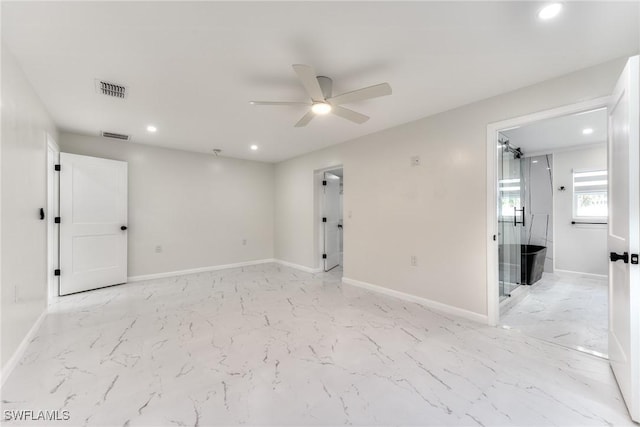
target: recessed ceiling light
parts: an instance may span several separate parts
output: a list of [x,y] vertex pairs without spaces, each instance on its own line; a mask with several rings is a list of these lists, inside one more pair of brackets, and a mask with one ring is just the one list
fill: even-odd
[[317,102],[319,103],[314,103],[312,107],[312,110],[315,114],[322,115],[326,114],[330,112],[332,108],[330,104],[322,102]]
[[557,16],[561,11],[563,7],[561,3],[552,3],[543,7],[538,13],[538,18],[542,20],[548,20],[553,18]]
[[254,144],[250,146],[250,149],[254,151],[258,150],[259,147],[257,147],[259,146]]
[[539,162],[537,161],[539,160],[533,160],[532,163],[534,163],[534,164]]
[[147,131],[153,133],[157,131],[157,128],[156,127],[152,125],[148,125],[147,127]]
[[595,131],[591,128],[586,128],[582,130],[582,133],[585,135],[589,135],[593,133]]

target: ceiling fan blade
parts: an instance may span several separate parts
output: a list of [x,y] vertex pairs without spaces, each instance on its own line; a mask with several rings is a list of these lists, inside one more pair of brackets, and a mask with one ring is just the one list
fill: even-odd
[[291,102],[281,101],[283,102],[277,101],[249,101],[249,104],[254,105],[277,105],[281,106],[302,105],[311,105],[307,102]]
[[333,105],[338,105],[384,96],[389,95],[393,92],[388,82],[353,91],[342,94],[328,99],[327,101]]
[[361,124],[369,120],[369,117],[365,115],[343,107],[337,106],[333,106],[331,112],[336,115],[343,118],[358,124]]
[[311,111],[309,111],[296,123],[294,127],[302,127],[306,126],[314,117],[315,115],[316,114]]
[[293,68],[310,97],[313,101],[320,102],[324,102],[324,96],[320,86],[318,82],[315,70],[311,67],[307,65],[298,64],[294,64]]

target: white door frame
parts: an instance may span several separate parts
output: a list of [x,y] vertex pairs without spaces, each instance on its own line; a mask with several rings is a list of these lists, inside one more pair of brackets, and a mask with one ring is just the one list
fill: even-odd
[[58,216],[59,208],[59,177],[55,170],[51,167],[54,164],[59,164],[59,158],[60,150],[58,145],[51,135],[46,133],[46,172],[47,182],[46,186],[47,192],[46,210],[45,215],[47,234],[47,292],[48,296],[47,301],[49,306],[59,297],[59,281],[57,277],[53,275],[54,270],[58,268],[59,258],[59,229],[58,225],[54,223],[54,218]]
[[497,181],[498,172],[497,145],[497,136],[498,132],[544,120],[596,109],[607,107],[610,97],[606,96],[530,114],[494,123],[487,125],[486,153],[487,159],[487,203],[486,207],[487,229],[486,243],[487,257],[487,317],[489,325],[496,326],[499,321],[499,292],[498,255],[498,242],[497,238],[498,232],[497,195],[498,190]]
[[314,212],[313,216],[314,226],[314,270],[319,272],[324,270],[324,263],[322,258],[322,254],[324,250],[324,231],[321,219],[323,215],[324,207],[323,187],[322,182],[324,178],[324,173],[330,171],[338,169],[343,169],[344,174],[344,168],[342,164],[337,165],[320,169],[314,170]]

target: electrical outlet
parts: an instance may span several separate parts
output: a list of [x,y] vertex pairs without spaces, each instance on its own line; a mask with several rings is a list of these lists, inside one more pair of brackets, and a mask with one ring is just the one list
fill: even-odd
[[247,239],[243,239],[242,241],[242,245],[245,246],[247,245]]
[[411,264],[411,266],[417,266],[417,257],[414,255],[412,255],[410,260]]
[[412,166],[419,166],[420,164],[420,157],[416,155],[417,156],[412,156],[410,160]]
[[162,253],[163,249],[161,245],[157,245],[155,248],[155,252],[158,253]]

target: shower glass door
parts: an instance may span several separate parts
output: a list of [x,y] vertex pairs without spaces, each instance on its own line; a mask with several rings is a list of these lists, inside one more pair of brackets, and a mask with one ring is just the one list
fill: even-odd
[[521,259],[522,230],[524,218],[524,211],[522,202],[523,184],[520,154],[519,149],[511,146],[507,138],[499,133],[498,153],[499,157],[498,186],[498,211],[499,225],[498,229],[499,235],[499,282],[500,300],[507,298],[513,290],[520,285],[522,268]]

